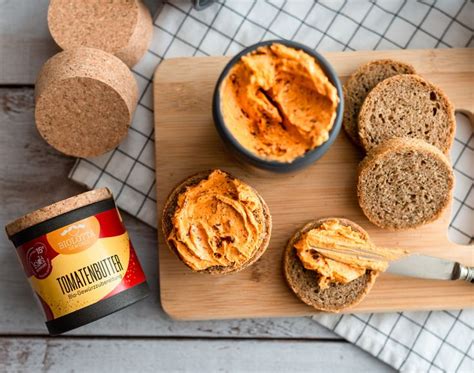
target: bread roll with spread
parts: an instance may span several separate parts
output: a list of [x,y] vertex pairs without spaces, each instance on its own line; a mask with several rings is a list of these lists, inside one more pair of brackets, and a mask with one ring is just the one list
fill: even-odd
[[224,171],[218,170],[212,170],[199,173],[186,179],[173,190],[164,206],[162,220],[162,230],[166,241],[170,249],[191,269],[196,272],[214,274],[225,274],[242,270],[257,261],[267,248],[270,239],[272,222],[269,210],[265,202],[255,189]]
[[300,300],[318,310],[332,312],[338,312],[358,304],[371,289],[379,273],[385,270],[388,266],[388,262],[408,253],[404,250],[377,248],[370,240],[367,232],[361,227],[350,220],[339,218],[327,218],[308,223],[294,234],[288,243],[284,255],[284,272],[288,285]]

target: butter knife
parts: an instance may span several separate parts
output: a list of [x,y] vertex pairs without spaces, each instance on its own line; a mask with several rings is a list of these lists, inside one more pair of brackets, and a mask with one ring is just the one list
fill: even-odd
[[440,258],[422,255],[420,254],[413,254],[401,258],[390,263],[387,272],[394,274],[405,276],[441,280],[463,280],[469,282],[474,283],[474,267],[466,266],[456,262]]

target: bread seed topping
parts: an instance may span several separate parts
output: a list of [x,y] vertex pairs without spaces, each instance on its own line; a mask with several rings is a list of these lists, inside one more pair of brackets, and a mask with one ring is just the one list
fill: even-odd
[[192,186],[187,187],[185,191],[179,195],[176,209],[172,218],[173,228],[168,239],[175,246],[180,258],[194,270],[202,270],[215,266],[222,266],[241,265],[249,260],[262,245],[265,233],[264,213],[262,203],[259,196],[251,187],[219,170],[215,170],[207,178]]
[[332,282],[346,284],[365,274],[366,270],[385,271],[390,261],[395,260],[408,253],[405,249],[390,249],[377,247],[362,233],[353,229],[352,227],[341,224],[338,220],[327,220],[318,227],[311,230],[302,235],[301,239],[294,245],[298,256],[304,267],[317,273],[320,289],[327,289]]
[[221,109],[225,124],[236,139],[247,150],[264,159],[288,163],[327,141],[336,117],[336,111],[339,101],[337,91],[315,59],[302,50],[298,50],[279,44],[257,48],[258,49],[244,56],[231,69],[221,86]]

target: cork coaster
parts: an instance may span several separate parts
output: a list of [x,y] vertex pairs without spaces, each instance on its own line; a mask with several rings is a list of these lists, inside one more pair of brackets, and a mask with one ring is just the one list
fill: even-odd
[[28,228],[45,221],[74,210],[93,203],[112,198],[112,195],[109,189],[105,188],[98,189],[86,192],[55,203],[27,214],[6,225],[5,229],[9,237]]
[[100,49],[113,54],[119,58],[130,67],[134,66],[145,53],[150,43],[153,32],[152,19],[148,10],[141,0],[115,1],[91,0],[84,1],[70,0],[51,0],[48,11],[48,26],[54,40],[64,50],[80,47],[88,47]]
[[126,135],[136,106],[138,91],[136,82],[132,74],[126,65],[116,57],[101,50],[90,48],[79,48],[64,51],[54,56],[46,62],[39,74],[36,84],[35,95],[36,104],[35,113],[36,126],[41,135],[51,146],[68,155],[79,157],[90,157],[100,155],[116,147]]

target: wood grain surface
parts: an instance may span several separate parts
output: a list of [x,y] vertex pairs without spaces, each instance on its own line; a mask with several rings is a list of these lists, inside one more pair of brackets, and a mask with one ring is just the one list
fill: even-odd
[[138,339],[134,338],[105,340],[86,338],[49,338],[45,339],[29,338],[0,338],[0,367],[9,372],[117,372],[272,372],[307,372],[312,370],[338,372],[348,372],[351,366],[357,366],[357,371],[382,373],[394,371],[383,363],[370,357],[368,353],[362,351],[358,347],[340,342],[297,341],[290,343],[286,341],[264,341],[189,339]]
[[[0,175],[0,226],[2,230],[6,223],[23,214],[86,190],[82,187],[66,178],[75,161],[74,158],[64,156],[46,144],[35,129],[33,115],[34,102],[33,88],[0,88]],[[161,309],[157,271],[156,230],[123,212],[124,219],[153,293],[145,300],[115,314],[73,331],[67,334],[78,336],[140,336],[147,337],[256,338],[317,339],[340,340],[340,338],[309,318],[263,319],[187,322],[177,322],[169,318]],[[33,298],[31,290],[17,257],[13,246],[4,233],[0,233],[0,325],[0,335],[43,335],[47,334],[42,315]]]
[[[226,152],[213,126],[211,111],[211,98],[215,83],[228,58],[224,57],[170,59],[162,62],[155,73],[154,88],[157,194],[159,217],[167,196],[175,185],[191,174],[211,168],[223,168],[255,187],[269,205],[273,220],[273,232],[268,250],[258,262],[248,269],[236,274],[222,277],[213,277],[194,273],[185,267],[167,248],[160,228],[158,232],[161,294],[162,306],[169,315],[178,319],[197,319],[305,315],[313,313],[313,309],[303,304],[290,292],[283,279],[281,265],[282,255],[285,244],[294,231],[309,220],[330,216],[346,217],[356,222],[366,229],[376,244],[388,247],[403,247],[413,251],[457,260],[469,265],[474,265],[473,248],[451,244],[447,238],[449,210],[438,221],[415,230],[394,233],[382,230],[370,223],[359,208],[355,193],[356,169],[361,156],[342,132],[327,154],[314,165],[298,173],[283,176],[255,173],[238,163]],[[447,50],[418,50],[329,53],[325,54],[343,80],[360,64],[379,58],[393,58],[412,63],[420,75],[443,88],[458,109],[473,113],[474,49],[451,49]],[[373,312],[416,310],[454,309],[474,306],[474,295],[470,284],[459,282],[444,282],[406,278],[382,274],[370,293],[354,311]]]
[[[110,370],[149,371],[163,370],[174,371],[195,371],[197,359],[210,359],[212,370],[222,370],[225,361],[232,359],[232,368],[236,371],[265,371],[284,372],[290,362],[301,361],[290,370],[309,371],[322,364],[333,372],[347,372],[356,365],[369,372],[394,371],[390,367],[358,348],[346,342],[308,317],[185,322],[171,320],[161,309],[157,276],[156,231],[128,215],[122,214],[152,288],[152,295],[146,300],[104,319],[69,333],[67,338],[49,338],[40,311],[35,303],[28,284],[11,245],[4,234],[0,234],[0,372],[71,371],[106,371]],[[59,50],[50,36],[44,21],[49,0],[2,0],[0,16],[0,85],[0,104],[0,226],[23,213],[84,191],[84,188],[66,178],[75,160],[58,153],[44,143],[35,130],[33,115],[33,89],[11,88],[11,85],[32,85],[43,62]],[[252,357],[252,361],[235,357],[234,351],[242,352],[257,351]],[[155,12],[161,0],[144,0],[151,10]]]
[[[157,271],[156,230],[123,213],[124,220],[152,289],[152,294],[145,300],[112,315],[68,333],[66,337],[48,337],[40,309],[35,302],[28,283],[12,246],[5,234],[0,234],[0,335],[0,372],[27,372],[46,371],[50,372],[83,371],[86,366],[92,371],[112,370],[121,371],[119,364],[130,371],[164,370],[171,371],[193,371],[198,357],[212,359],[209,371],[220,369],[226,360],[233,359],[233,368],[237,371],[264,371],[266,367],[276,372],[285,372],[273,364],[275,353],[287,358],[277,363],[282,366],[297,359],[301,360],[300,371],[310,371],[317,361],[337,364],[333,372],[349,370],[355,363],[373,372],[394,370],[360,349],[346,342],[308,317],[243,319],[207,321],[176,321],[169,318],[161,309]],[[61,199],[83,192],[84,188],[66,178],[75,160],[62,155],[44,143],[35,129],[33,117],[33,88],[0,88],[0,226],[24,213]],[[249,359],[235,359],[234,344],[243,352],[254,350],[259,351],[251,367]],[[284,352],[291,351],[291,356]]]
[[[319,362],[334,364],[333,372],[347,372],[355,363],[370,372],[394,372],[391,368],[360,349],[346,342],[308,317],[243,319],[212,321],[176,321],[169,318],[161,309],[157,276],[156,230],[123,213],[124,220],[152,289],[152,294],[145,300],[114,314],[71,332],[63,337],[48,337],[40,309],[35,303],[31,290],[12,246],[5,234],[0,234],[0,335],[0,372],[32,372],[97,371],[121,370],[136,371],[194,371],[198,358],[211,360],[208,371],[221,369],[230,358],[235,371],[266,371],[283,372],[289,361],[299,360],[298,368],[302,371],[309,371]],[[33,88],[0,88],[0,220],[0,227],[23,213],[84,191],[82,187],[66,178],[74,162],[73,158],[63,156],[45,144],[36,131],[33,118]],[[234,352],[249,353],[256,350],[253,360],[237,358]],[[276,362],[273,356],[284,356]]]

